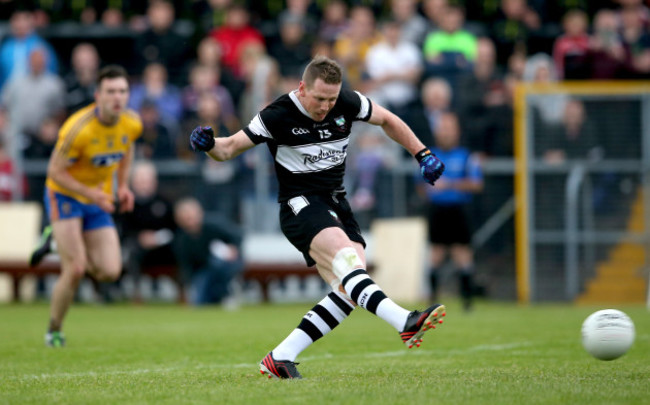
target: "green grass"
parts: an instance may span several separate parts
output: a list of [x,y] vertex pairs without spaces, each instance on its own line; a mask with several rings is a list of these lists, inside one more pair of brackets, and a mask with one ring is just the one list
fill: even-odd
[[44,348],[43,335],[48,313],[47,304],[0,305],[0,404],[413,404],[648,404],[650,388],[650,313],[643,307],[619,307],[635,321],[637,333],[632,349],[619,360],[605,362],[591,358],[580,345],[580,325],[595,308],[549,305],[524,307],[503,303],[479,303],[473,313],[463,313],[457,303],[451,300],[443,327],[426,334],[421,349],[404,349],[396,332],[381,320],[359,309],[339,328],[301,354],[299,368],[305,379],[298,381],[269,380],[259,374],[257,363],[296,326],[311,304],[248,306],[236,311],[226,311],[218,307],[196,308],[161,305],[73,306],[66,324],[67,348],[59,349]]

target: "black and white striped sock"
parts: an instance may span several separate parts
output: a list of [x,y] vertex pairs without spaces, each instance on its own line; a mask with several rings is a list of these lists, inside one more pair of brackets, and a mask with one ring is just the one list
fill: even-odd
[[273,350],[273,357],[277,360],[285,360],[294,361],[300,352],[332,330],[337,326],[351,313],[354,308],[344,297],[340,292],[333,291],[324,298],[308,312],[307,312],[298,326],[293,332]]
[[397,330],[401,332],[406,322],[406,320],[410,312],[398,305],[388,298],[381,288],[373,281],[365,270],[361,269],[356,269],[344,276],[341,281],[343,287],[352,300],[365,309],[383,319],[392,325]]

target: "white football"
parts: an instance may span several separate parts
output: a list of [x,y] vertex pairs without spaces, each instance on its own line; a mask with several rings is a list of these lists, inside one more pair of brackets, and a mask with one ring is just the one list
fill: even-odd
[[635,338],[635,328],[633,322],[624,312],[614,309],[606,309],[595,312],[586,318],[582,325],[582,343],[587,352],[596,358],[602,360],[613,360],[618,358],[625,354],[631,346]]

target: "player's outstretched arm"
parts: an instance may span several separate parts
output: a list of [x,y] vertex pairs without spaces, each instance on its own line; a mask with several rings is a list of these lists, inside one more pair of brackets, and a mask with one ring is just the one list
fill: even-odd
[[396,115],[378,104],[373,103],[372,108],[372,115],[368,122],[372,124],[381,126],[387,135],[392,139],[401,145],[415,157],[420,166],[420,171],[424,179],[429,183],[433,185],[437,179],[441,176],[444,171],[445,167],[442,161],[425,146],[417,137],[407,124]]
[[385,108],[373,102],[372,105],[372,114],[368,122],[374,125],[381,126],[387,135],[396,142],[403,146],[404,148],[414,156],[423,149],[425,148],[425,145],[420,141],[407,124],[396,115]]
[[234,134],[228,137],[221,137],[215,138],[214,133],[211,127],[199,127],[194,129],[190,135],[190,144],[194,151],[206,152],[212,159],[219,161],[224,161],[232,159],[245,151],[255,146],[248,136],[241,130]]

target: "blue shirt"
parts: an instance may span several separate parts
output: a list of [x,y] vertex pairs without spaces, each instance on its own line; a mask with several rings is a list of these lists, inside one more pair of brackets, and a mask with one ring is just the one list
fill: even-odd
[[[472,158],[469,151],[463,147],[457,147],[450,150],[443,150],[434,147],[429,149],[445,164],[445,170],[441,178],[445,181],[452,183],[461,180],[483,181],[483,176],[482,171],[479,163],[476,159]],[[426,187],[427,196],[430,201],[440,205],[458,205],[468,203],[472,197],[472,193],[470,192],[453,189],[446,189],[442,190],[434,187]]]
[[139,112],[145,101],[152,101],[156,106],[163,121],[166,120],[179,121],[182,117],[183,108],[182,103],[181,92],[176,86],[169,84],[166,85],[164,91],[158,95],[154,95],[148,94],[147,87],[143,84],[136,84],[131,88],[129,100],[129,107]]
[[45,49],[46,55],[46,70],[57,75],[58,63],[56,54],[49,44],[35,33],[33,33],[23,39],[19,39],[11,37],[3,41],[0,47],[0,89],[14,76],[18,76],[26,74],[29,70],[29,56],[32,51],[38,47]]

